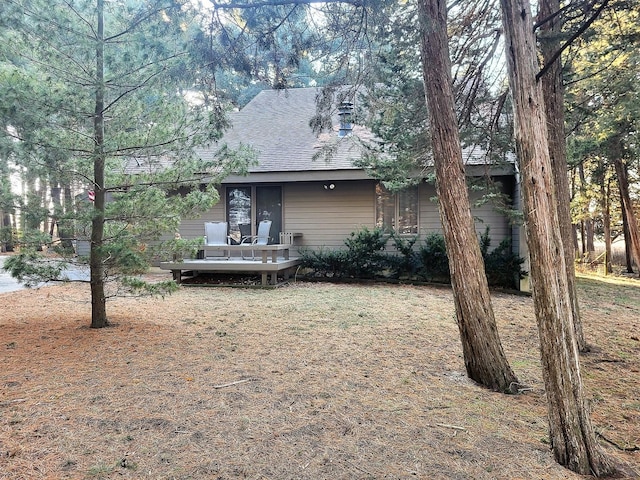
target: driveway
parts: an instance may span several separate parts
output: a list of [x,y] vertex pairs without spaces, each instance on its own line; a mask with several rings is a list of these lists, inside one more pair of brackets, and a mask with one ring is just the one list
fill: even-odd
[[4,262],[7,257],[0,255],[0,293],[5,293],[23,289],[26,288],[10,276],[10,274],[2,269]]
[[[5,255],[0,255],[0,293],[5,293],[24,289],[25,287],[14,279],[10,274],[2,269],[5,259],[9,257]],[[89,277],[88,267],[74,267],[66,270],[65,274],[68,279],[74,281],[80,281],[78,280],[88,281]],[[47,284],[43,284],[42,286]]]

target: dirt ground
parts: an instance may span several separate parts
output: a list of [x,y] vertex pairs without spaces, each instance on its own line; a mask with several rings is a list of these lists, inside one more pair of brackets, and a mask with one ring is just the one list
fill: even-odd
[[[501,395],[476,386],[465,375],[450,288],[441,287],[296,283],[273,290],[186,286],[167,299],[121,298],[108,303],[112,327],[90,330],[89,286],[77,284],[0,294],[0,479],[544,479],[583,479],[556,464],[549,450],[544,389],[541,377],[536,325],[530,297],[494,292],[493,299],[503,346],[519,379],[530,388],[519,395]],[[585,332],[593,351],[581,357],[583,382],[602,449],[632,477],[640,470],[640,282],[581,278],[579,287]]]

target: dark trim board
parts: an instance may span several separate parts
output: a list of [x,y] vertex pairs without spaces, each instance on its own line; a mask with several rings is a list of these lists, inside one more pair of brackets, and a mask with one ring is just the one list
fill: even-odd
[[[278,273],[283,272],[285,279],[289,277],[290,272],[301,264],[301,260],[297,259],[283,259],[276,262],[270,262],[264,263],[260,261],[244,260],[213,260],[199,259],[197,260],[184,260],[180,262],[160,262],[159,268],[165,270],[170,270],[173,275],[173,279],[179,284],[181,280],[183,272],[201,272],[224,273],[260,273],[262,277],[262,285],[276,284]],[[268,282],[268,275],[270,275],[270,282]]]

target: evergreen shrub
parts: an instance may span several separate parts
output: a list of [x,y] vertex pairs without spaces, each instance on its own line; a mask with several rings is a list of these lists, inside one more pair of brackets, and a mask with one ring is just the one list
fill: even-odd
[[314,276],[330,278],[344,277],[344,267],[347,262],[347,252],[344,250],[319,249],[319,250],[306,249],[299,251],[302,262],[302,267],[311,271]]
[[450,277],[449,266],[445,242],[443,235],[435,233],[431,233],[425,239],[423,243],[419,247],[418,253],[420,260],[420,266],[417,272],[417,277],[421,280],[450,283]]
[[[450,279],[449,265],[444,238],[441,234],[431,232],[417,248],[418,237],[404,237],[396,234],[386,235],[382,229],[376,228],[372,230],[365,227],[353,233],[344,241],[346,249],[330,250],[301,250],[302,267],[308,270],[311,276],[333,278],[402,278],[408,280],[449,283]],[[518,280],[524,278],[527,272],[522,269],[523,259],[512,252],[511,243],[508,239],[501,242],[497,248],[489,252],[490,243],[489,228],[480,236],[480,245],[485,264],[486,273],[489,285],[516,289]],[[392,253],[386,252],[386,244],[390,238],[398,252]]]
[[495,249],[490,252],[488,251],[490,246],[489,227],[480,238],[480,245],[485,264],[485,270],[489,285],[507,288],[517,288],[520,280],[528,274],[522,267],[524,259],[515,254],[512,249],[512,243],[510,239],[504,239]]
[[391,238],[398,253],[397,255],[389,254],[388,259],[389,274],[394,278],[415,278],[422,265],[419,252],[415,251],[414,246],[418,240],[419,236],[406,237],[393,232]]
[[362,227],[359,231],[351,233],[349,237],[344,242],[347,248],[347,262],[344,266],[346,276],[353,278],[372,278],[381,274],[388,267],[388,256],[385,252],[386,245],[388,238],[382,229],[378,228],[370,230],[366,227]]

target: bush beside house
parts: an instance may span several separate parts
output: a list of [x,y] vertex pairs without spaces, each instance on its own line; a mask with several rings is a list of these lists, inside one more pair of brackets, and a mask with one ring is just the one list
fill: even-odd
[[[445,243],[442,235],[435,233],[428,235],[421,243],[418,236],[406,237],[394,233],[390,234],[379,228],[371,229],[364,227],[356,232],[352,232],[344,242],[346,248],[333,250],[300,250],[302,265],[309,278],[396,279],[442,283],[450,283],[450,275]],[[513,253],[510,240],[504,240],[494,249],[489,251],[491,243],[488,227],[479,239],[489,285],[506,288],[517,288],[519,282],[528,273],[521,268],[525,260]],[[394,253],[387,251],[387,245],[390,241],[395,249]]]

